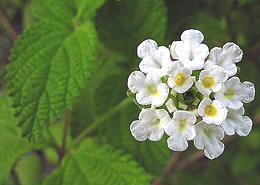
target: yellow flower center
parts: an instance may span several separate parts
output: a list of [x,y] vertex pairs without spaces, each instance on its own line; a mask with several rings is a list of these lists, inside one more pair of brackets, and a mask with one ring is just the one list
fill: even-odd
[[160,94],[160,90],[155,87],[157,86],[153,85],[149,85],[148,87],[147,85],[147,90],[151,95],[155,96],[159,96]]
[[186,78],[185,75],[180,73],[181,74],[177,74],[175,77],[174,81],[177,86],[182,86],[185,82]]
[[157,118],[151,121],[151,127],[158,127],[160,124],[160,119]]
[[212,117],[216,116],[217,112],[217,109],[212,105],[207,105],[204,110],[204,113],[208,116]]
[[202,81],[202,85],[206,88],[210,88],[215,84],[215,80],[211,77],[205,77]]
[[177,122],[178,126],[178,130],[181,132],[185,130],[187,126],[187,120],[185,119],[181,119],[183,120],[180,120]]

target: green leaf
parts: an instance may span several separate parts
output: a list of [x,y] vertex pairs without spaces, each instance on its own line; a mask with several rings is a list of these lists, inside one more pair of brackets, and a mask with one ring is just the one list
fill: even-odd
[[155,40],[159,43],[163,41],[166,30],[166,25],[167,21],[166,14],[166,8],[163,0],[125,0],[121,1],[107,1],[105,5],[98,11],[97,16],[97,29],[101,38],[101,39],[106,46],[118,52],[121,52],[130,56],[136,56],[136,48],[139,43],[146,39],[150,38]]
[[126,155],[118,151],[115,151],[112,147],[108,146],[104,146],[98,147],[93,143],[89,141],[83,141],[80,146],[76,151],[71,152],[66,158],[60,169],[47,179],[44,185],[87,185],[85,184],[94,185],[146,185],[150,184],[150,176],[143,171],[137,164]]
[[1,166],[0,171],[0,184],[8,177],[11,170],[16,161],[18,160],[20,156],[27,152],[31,147],[31,146],[26,139],[20,137],[20,131],[18,127],[16,127],[16,120],[13,116],[13,111],[10,106],[10,102],[8,98],[2,97],[0,97],[0,134],[0,162]]
[[[46,127],[52,118],[62,113],[65,107],[70,108],[79,94],[80,90],[86,85],[87,81],[91,74],[91,70],[98,50],[98,40],[95,28],[92,22],[86,21],[77,26],[69,25],[65,26],[57,22],[54,17],[52,22],[39,23],[23,33],[17,42],[15,47],[12,52],[11,60],[12,62],[7,68],[7,73],[6,77],[9,89],[13,98],[14,105],[16,108],[16,113],[19,117],[19,123],[22,127],[22,133],[30,138],[38,138]],[[58,15],[59,11],[51,10]]]

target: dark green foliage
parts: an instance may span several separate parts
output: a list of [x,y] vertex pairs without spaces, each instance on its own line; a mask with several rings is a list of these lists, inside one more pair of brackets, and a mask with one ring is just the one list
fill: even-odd
[[96,146],[93,142],[87,141],[83,141],[80,146],[77,150],[70,153],[66,158],[60,169],[47,179],[44,185],[87,185],[85,184],[94,185],[149,185],[150,178],[135,162],[126,155],[118,151],[115,151],[112,147],[108,146]]

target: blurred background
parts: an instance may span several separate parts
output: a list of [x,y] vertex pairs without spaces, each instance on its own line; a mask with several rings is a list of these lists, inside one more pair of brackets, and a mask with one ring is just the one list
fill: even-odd
[[[253,129],[248,137],[227,137],[226,148],[223,154],[218,158],[212,161],[205,158],[191,145],[187,151],[180,154],[169,151],[164,140],[160,142],[148,142],[140,143],[134,140],[129,131],[129,126],[132,121],[137,118],[139,111],[135,105],[131,105],[108,120],[109,124],[106,124],[91,134],[95,139],[103,143],[108,143],[130,155],[140,163],[145,169],[157,179],[163,178],[161,185],[260,185],[260,94],[257,90],[260,86],[259,74],[260,70],[260,0],[166,0],[161,4],[155,6],[154,0],[107,0],[105,4],[99,9],[95,17],[96,26],[100,39],[103,44],[103,49],[97,62],[95,74],[89,83],[92,90],[84,89],[72,111],[72,124],[70,140],[100,115],[116,105],[125,98],[127,89],[126,84],[129,73],[138,66],[139,59],[136,55],[136,47],[142,41],[148,38],[154,39],[161,45],[170,45],[173,40],[179,40],[182,32],[188,28],[198,29],[204,34],[205,38],[204,42],[211,48],[217,46],[221,47],[227,42],[232,41],[239,45],[244,53],[242,61],[238,63],[240,70],[239,76],[242,81],[249,81],[255,84],[256,90],[256,97],[254,101],[246,105],[246,115],[250,116],[253,121]],[[21,32],[32,25],[35,19],[31,10],[31,4],[29,0],[0,0],[0,96],[5,97],[5,82],[3,77],[5,66],[9,63],[8,58],[11,49],[14,45],[17,37]],[[11,175],[3,184],[25,185],[40,184],[41,180],[57,165],[57,155],[53,149],[48,148],[33,151],[22,158],[13,170]],[[57,138],[61,137],[60,131],[62,127],[60,123],[53,123],[50,129]],[[8,109],[9,103],[1,101],[0,108],[4,111]],[[2,113],[8,121],[12,115]],[[171,171],[166,167],[173,163]],[[4,152],[3,147],[0,152]]]

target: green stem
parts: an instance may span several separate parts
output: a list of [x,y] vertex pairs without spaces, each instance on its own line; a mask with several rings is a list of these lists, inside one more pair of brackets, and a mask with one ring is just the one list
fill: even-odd
[[66,152],[66,143],[68,131],[69,126],[70,122],[71,112],[69,109],[65,109],[64,114],[64,126],[62,138],[60,151],[59,152],[59,163],[61,162]]
[[87,135],[93,131],[98,127],[99,127],[101,123],[102,123],[108,118],[114,115],[123,109],[123,108],[133,102],[132,101],[130,98],[126,98],[123,100],[113,108],[106,113],[101,116],[96,120],[88,127],[79,134],[75,139],[73,143],[69,149],[70,150],[74,147]]

